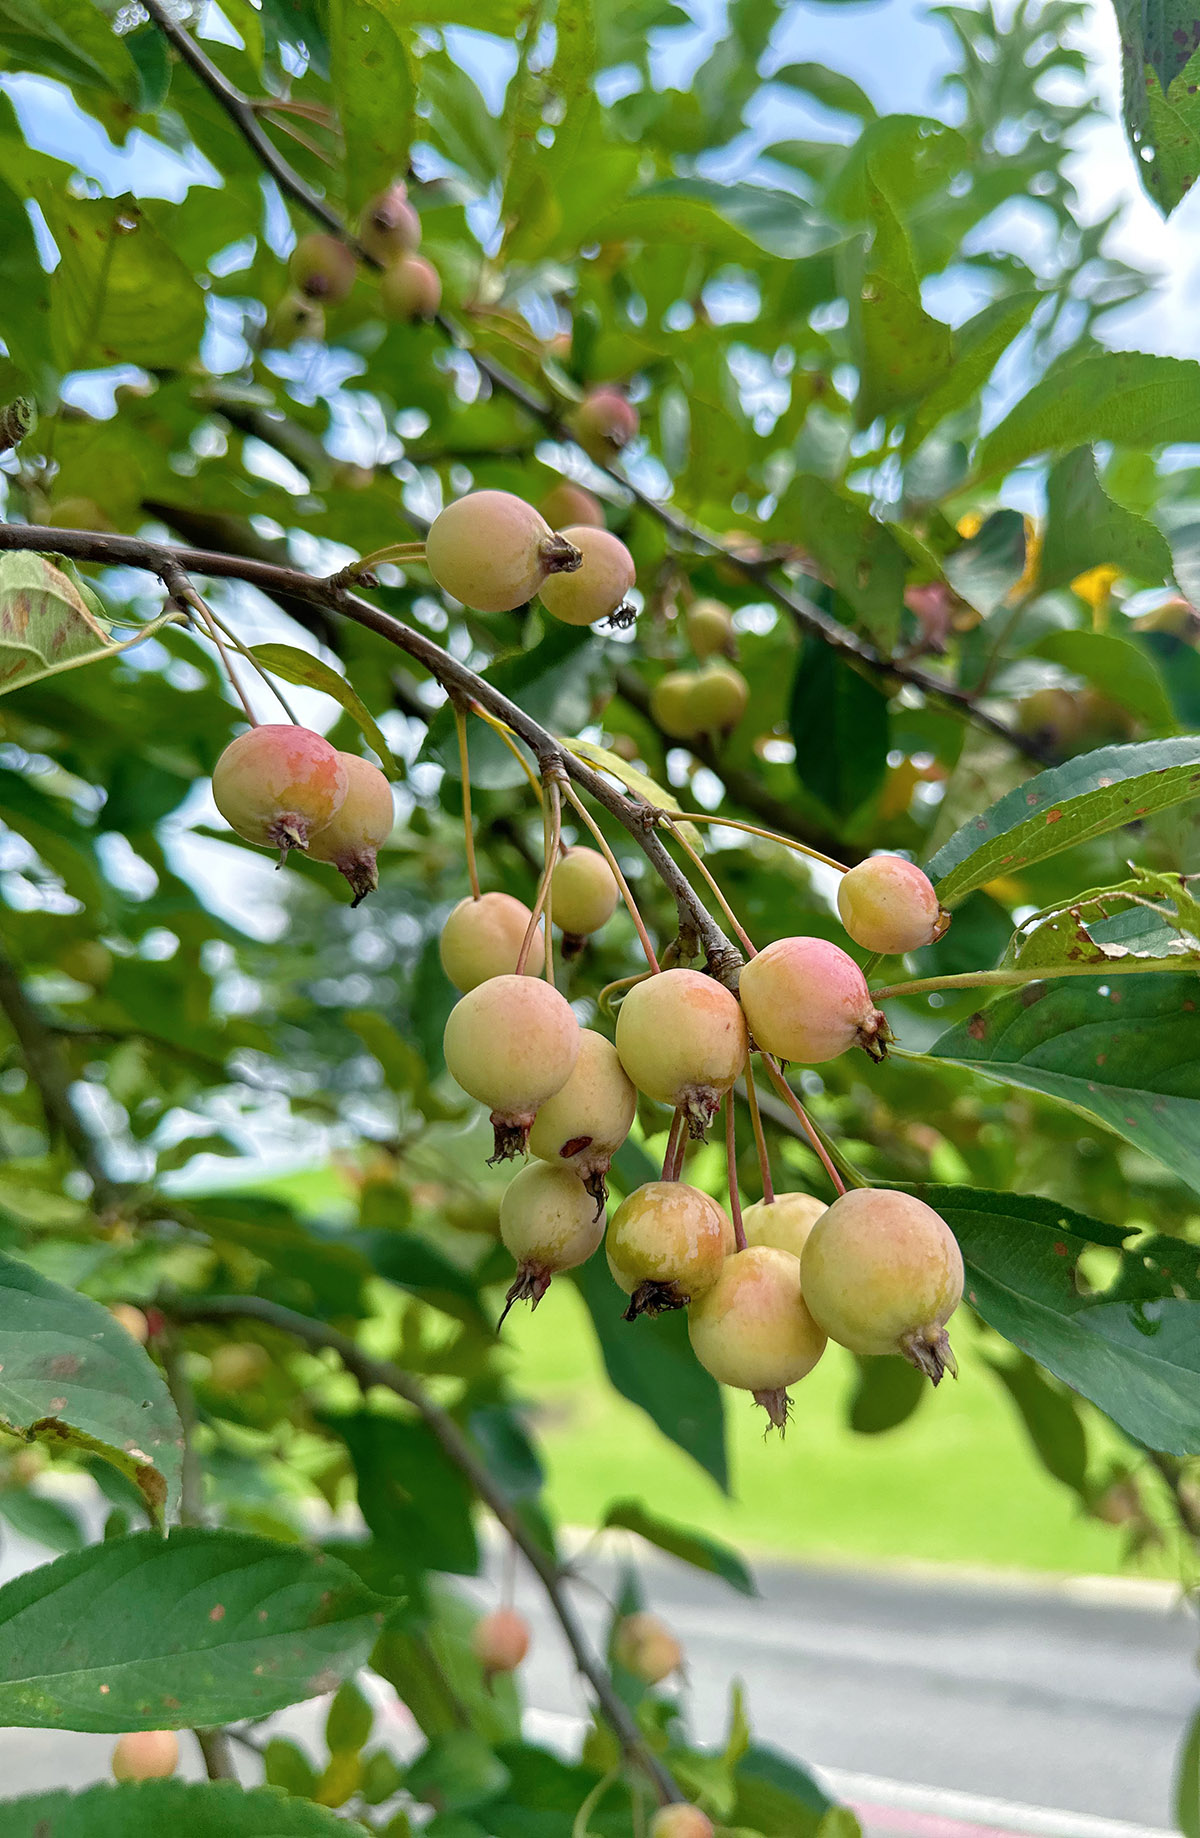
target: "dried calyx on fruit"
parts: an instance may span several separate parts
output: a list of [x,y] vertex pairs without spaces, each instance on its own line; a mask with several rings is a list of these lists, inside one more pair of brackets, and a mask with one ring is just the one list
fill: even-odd
[[[442,932],[439,947],[441,963],[448,979],[464,994],[493,977],[514,974],[532,914],[527,906],[512,895],[496,891],[464,899],[450,912]],[[540,973],[543,929],[539,923],[525,973],[533,977]]]
[[788,1387],[805,1377],[817,1363],[826,1346],[826,1334],[814,1320],[803,1299],[800,1260],[789,1251],[756,1244],[727,1257],[713,1286],[690,1306],[688,1325],[692,1347],[701,1365],[723,1384],[750,1392],[766,1410],[773,1426],[784,1429],[789,1408]]
[[407,188],[403,181],[396,181],[385,191],[379,194],[365,205],[360,221],[359,242],[373,259],[385,265],[399,257],[416,252],[421,240],[421,223],[419,215],[408,199]]
[[857,1043],[876,1060],[884,1059],[891,1033],[884,1015],[875,1007],[861,969],[848,954],[830,942],[816,937],[790,937],[774,942],[745,964],[740,974],[739,993],[747,1024],[757,1047],[782,1059],[814,1064],[832,1059]]
[[747,1054],[746,1028],[738,1001],[729,990],[709,976],[687,969],[671,969],[650,977],[629,991],[620,1008],[616,1031],[616,1047],[626,1071],[641,1092],[684,1112],[692,1136],[703,1137],[725,1092],[731,1088],[744,1067]]
[[645,1184],[626,1197],[610,1224],[606,1246],[609,1269],[621,1289],[631,1298],[625,1320],[686,1306],[713,1286],[735,1244],[731,1221],[714,1200],[697,1188],[677,1181],[656,1181]]
[[889,1189],[854,1189],[837,1198],[814,1226],[801,1256],[801,1279],[809,1312],[830,1337],[854,1352],[866,1355],[901,1354],[937,1384],[946,1369],[957,1372],[945,1325],[963,1297],[963,1260],[955,1238],[939,1214],[913,1195]]
[[581,939],[601,929],[614,914],[620,895],[619,886],[606,858],[599,851],[583,846],[575,846],[566,850],[553,869],[551,881],[551,908],[554,919],[568,937]]
[[335,866],[348,882],[354,894],[354,907],[378,887],[377,851],[389,838],[394,824],[394,807],[390,783],[378,768],[361,757],[343,752],[338,755],[347,773],[347,794],[332,821],[314,834],[307,849],[311,859]]
[[471,1636],[472,1651],[488,1677],[512,1672],[521,1664],[528,1652],[530,1644],[530,1631],[527,1621],[513,1608],[503,1607],[482,1616],[475,1624]]
[[590,392],[576,410],[572,420],[572,430],[580,444],[591,458],[602,464],[611,461],[636,437],[639,425],[638,411],[617,388],[603,387]]
[[482,983],[461,998],[450,1013],[443,1036],[447,1069],[467,1093],[490,1108],[495,1140],[493,1160],[508,1159],[525,1151],[537,1109],[566,1084],[578,1056],[580,1029],[570,1005],[551,985],[527,976],[501,975]]
[[289,270],[293,282],[299,292],[310,299],[337,305],[346,299],[353,287],[357,271],[356,259],[350,248],[336,237],[322,232],[314,232],[299,239],[290,257]]
[[580,567],[583,558],[575,544],[556,534],[533,507],[509,492],[485,489],[450,502],[434,521],[426,537],[426,564],[440,588],[464,604],[484,612],[510,611],[532,600],[552,573],[568,573]]
[[332,822],[347,795],[349,781],[342,755],[319,734],[294,724],[257,725],[236,738],[222,753],[212,773],[212,791],[218,810],[234,830],[247,841],[279,849],[281,866],[290,848],[308,849],[311,837]]
[[551,575],[541,584],[540,593],[541,602],[554,617],[569,625],[586,626],[605,618],[619,620],[628,592],[635,586],[636,572],[633,559],[625,545],[607,530],[584,524],[564,528],[559,534],[581,552],[582,562],[576,571]]
[[500,1209],[500,1236],[518,1264],[517,1276],[508,1291],[500,1326],[516,1300],[528,1300],[535,1309],[557,1272],[577,1267],[594,1253],[604,1236],[604,1206],[598,1206],[573,1169],[539,1160],[529,1163],[514,1176],[503,1196]]
[[572,1170],[595,1201],[595,1218],[601,1218],[607,1198],[606,1176],[613,1156],[627,1138],[636,1113],[636,1093],[611,1042],[593,1030],[582,1029],[575,1066],[564,1086],[539,1108],[529,1138],[529,1150],[545,1162]]
[[900,856],[883,854],[866,858],[841,877],[837,896],[838,910],[847,932],[857,945],[873,953],[892,955],[916,950],[940,940],[951,923],[951,914],[941,907],[932,883],[916,864]]

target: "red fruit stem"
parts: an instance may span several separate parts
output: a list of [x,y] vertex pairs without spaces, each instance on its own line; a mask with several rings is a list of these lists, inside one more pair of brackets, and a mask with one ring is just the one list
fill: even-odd
[[754,944],[738,920],[730,904],[715,878],[699,855],[686,840],[675,821],[668,817],[665,827],[699,872],[709,887],[749,957],[754,957],[757,953]]
[[779,1094],[798,1117],[811,1144],[825,1168],[838,1196],[843,1195],[846,1190],[844,1182],[814,1128],[805,1109],[784,1078],[777,1061],[770,1055],[763,1053],[762,1058],[770,1079]]
[[617,859],[598,825],[571,786],[567,783],[563,789],[569,802],[590,831],[613,873],[640,940],[651,971],[659,974],[660,967],[645,924]]
[[546,780],[547,800],[543,807],[544,831],[544,865],[536,899],[515,968],[515,975],[523,975],[536,934],[539,921],[545,912],[546,980],[553,983],[550,889],[551,878],[558,854],[558,844],[561,833],[561,797],[560,782],[557,776],[549,776]]
[[744,1230],[738,1182],[736,1155],[735,1106],[734,1094],[732,1088],[725,1095],[724,1104],[728,1186],[731,1218],[733,1223],[736,1249],[740,1252],[748,1247]]
[[748,1058],[745,1070],[745,1082],[748,1105],[750,1110],[761,1174],[764,1204],[774,1204],[775,1196],[762,1118],[755,1081],[750,1060]]
[[663,1181],[677,1181],[680,1175],[687,1135],[685,1114],[682,1109],[677,1109],[674,1114],[670,1128],[663,1162],[662,1177]]
[[457,737],[461,776],[466,861],[473,900],[478,900],[480,896],[480,887],[477,869],[472,817],[469,756],[466,717],[460,704],[456,701],[452,705]]

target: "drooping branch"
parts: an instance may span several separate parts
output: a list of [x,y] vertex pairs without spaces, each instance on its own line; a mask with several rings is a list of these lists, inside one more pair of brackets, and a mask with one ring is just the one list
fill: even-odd
[[644,1740],[634,1720],[590,1646],[566,1592],[566,1574],[530,1532],[515,1505],[449,1412],[432,1399],[418,1380],[393,1362],[367,1354],[355,1341],[330,1326],[263,1298],[232,1296],[192,1300],[171,1296],[160,1301],[166,1315],[180,1323],[224,1323],[238,1319],[253,1319],[287,1334],[312,1350],[331,1349],[365,1392],[376,1387],[389,1390],[416,1410],[444,1452],[521,1551],[541,1581],[569,1645],[578,1670],[592,1688],[601,1709],[627,1757],[646,1773],[663,1802],[684,1797],[671,1776]]

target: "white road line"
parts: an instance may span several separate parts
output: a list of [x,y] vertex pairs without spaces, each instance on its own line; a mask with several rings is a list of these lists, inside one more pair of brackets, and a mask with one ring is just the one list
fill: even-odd
[[1078,1812],[1063,1811],[949,1789],[907,1783],[814,1764],[813,1771],[830,1792],[851,1803],[864,1804],[879,1809],[895,1809],[964,1822],[1006,1833],[1032,1834],[1036,1838],[1176,1838],[1165,1829]]

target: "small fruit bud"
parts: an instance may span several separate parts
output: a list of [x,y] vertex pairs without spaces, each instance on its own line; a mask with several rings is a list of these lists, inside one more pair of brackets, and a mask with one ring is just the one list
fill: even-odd
[[426,564],[439,587],[465,605],[487,613],[513,610],[534,598],[551,572],[568,572],[582,565],[579,549],[554,533],[533,506],[505,491],[483,490],[450,502],[434,521],[426,538]]
[[717,1203],[697,1188],[675,1181],[655,1181],[638,1188],[623,1201],[609,1227],[606,1249],[611,1274],[631,1300],[624,1319],[632,1320],[642,1313],[653,1314],[684,1306],[713,1286],[734,1246],[733,1226]]
[[[493,977],[513,974],[532,913],[523,902],[503,892],[493,892],[462,900],[450,914],[443,929],[439,948],[442,965],[449,980],[464,994]],[[539,925],[525,974],[532,976],[540,974],[543,927]]]
[[549,984],[526,976],[502,975],[480,984],[458,1001],[445,1026],[444,1049],[447,1068],[463,1089],[491,1110],[495,1136],[494,1159],[506,1159],[525,1151],[537,1109],[566,1084],[579,1052],[580,1027],[567,1001]]
[[654,1815],[650,1823],[649,1838],[715,1838],[715,1829],[711,1821],[698,1807],[684,1802],[678,1802],[661,1807]]
[[890,1030],[883,1014],[874,1007],[865,978],[857,964],[836,945],[816,937],[793,937],[775,941],[747,963],[740,973],[739,992],[750,1034],[761,1049],[782,1059],[815,1065],[836,1057],[857,1043],[875,1059],[884,1059]]
[[420,245],[422,229],[420,216],[408,200],[407,188],[403,181],[396,181],[392,186],[372,199],[364,208],[360,221],[359,242],[373,259],[386,266],[399,257],[414,253]]
[[294,248],[289,263],[289,271],[293,282],[299,291],[309,299],[335,305],[345,300],[352,290],[357,272],[357,264],[353,253],[347,245],[336,237],[322,232],[314,232],[301,238]]
[[616,1047],[626,1071],[640,1092],[685,1112],[691,1135],[702,1138],[724,1095],[744,1068],[747,1052],[746,1026],[737,1000],[729,990],[709,976],[688,969],[671,969],[652,976],[629,991],[622,1004],[616,1027]]
[[602,464],[612,460],[635,438],[639,427],[638,411],[620,391],[612,387],[604,387],[592,391],[579,406],[573,416],[572,429],[579,443],[592,459]]
[[377,851],[390,836],[395,819],[391,786],[381,770],[360,756],[343,752],[338,754],[347,774],[347,794],[332,821],[313,835],[307,848],[311,859],[335,866],[347,880],[355,896],[351,904],[355,907],[378,886]]
[[829,1336],[854,1352],[867,1355],[902,1354],[937,1384],[946,1369],[957,1372],[945,1325],[961,1300],[964,1281],[963,1260],[956,1240],[941,1216],[915,1196],[888,1189],[852,1189],[836,1200],[814,1226],[801,1258],[801,1279],[806,1303],[813,1317]]
[[296,724],[265,724],[243,733],[224,750],[213,771],[212,791],[218,809],[229,825],[246,840],[279,849],[281,865],[291,847],[306,849],[313,834],[330,824],[340,809],[348,790],[348,775],[341,755],[321,736]]
[[514,1672],[527,1655],[530,1644],[530,1629],[523,1616],[511,1608],[500,1608],[481,1617],[474,1625],[471,1638],[472,1651],[488,1677]]
[[561,531],[562,537],[578,549],[582,557],[581,567],[571,572],[552,574],[540,585],[541,602],[554,617],[569,625],[583,626],[616,615],[624,605],[626,596],[635,584],[636,572],[632,557],[623,543],[608,531],[584,524],[571,527]]
[[655,1686],[683,1667],[683,1652],[679,1642],[666,1625],[655,1615],[642,1611],[620,1618],[613,1631],[612,1648],[616,1662],[644,1684]]
[[529,1150],[547,1163],[571,1169],[595,1200],[595,1218],[601,1218],[607,1198],[606,1176],[612,1157],[626,1140],[636,1112],[636,1091],[623,1068],[615,1047],[602,1035],[586,1027],[580,1032],[579,1050],[573,1071],[563,1087],[539,1108],[530,1134]]
[[271,1369],[270,1356],[263,1347],[253,1342],[226,1342],[215,1349],[210,1360],[210,1383],[215,1390],[232,1396],[253,1389],[264,1381]]
[[743,1229],[748,1245],[768,1246],[799,1257],[815,1222],[826,1211],[826,1202],[805,1192],[778,1193],[772,1202],[759,1201],[743,1209]]
[[849,936],[866,951],[890,955],[912,951],[936,942],[950,926],[950,914],[941,907],[932,883],[917,865],[900,856],[881,854],[862,861],[842,876],[837,895],[838,910]]
[[570,526],[588,526],[600,529],[605,527],[604,510],[598,499],[589,491],[573,482],[564,480],[552,487],[537,508],[553,530],[562,530]]
[[285,350],[302,340],[321,342],[325,339],[326,323],[323,309],[319,303],[297,292],[289,291],[279,301],[268,317],[264,337],[266,347]]
[[174,1773],[179,1761],[179,1747],[177,1735],[173,1730],[131,1732],[121,1736],[115,1745],[111,1760],[111,1771],[118,1782],[138,1781],[168,1777]]
[[606,859],[599,851],[583,846],[575,846],[567,850],[554,867],[551,880],[551,907],[553,918],[567,935],[582,938],[600,930],[614,914],[620,895],[618,884]]
[[790,1252],[756,1244],[727,1257],[714,1285],[689,1307],[689,1337],[698,1361],[722,1384],[751,1392],[768,1413],[771,1423],[781,1430],[786,1426],[788,1407],[787,1388],[805,1377],[821,1359],[827,1336],[815,1323],[802,1295],[800,1260]]
[[604,1235],[604,1209],[597,1207],[575,1170],[539,1160],[529,1164],[516,1174],[503,1195],[500,1211],[501,1239],[518,1264],[517,1276],[508,1291],[502,1321],[517,1300],[528,1300],[535,1309],[556,1273],[582,1264],[596,1251]]
[[115,1321],[139,1344],[145,1346],[149,1337],[149,1325],[146,1315],[140,1308],[128,1303],[118,1303],[111,1306],[109,1311]]
[[430,320],[435,317],[440,306],[442,290],[440,278],[435,268],[421,256],[405,255],[390,263],[383,272],[380,282],[380,300],[385,315],[390,318],[411,323]]
[[685,614],[685,627],[689,643],[698,659],[704,660],[715,654],[728,653],[733,644],[733,622],[729,608],[715,599],[701,598],[692,603]]

